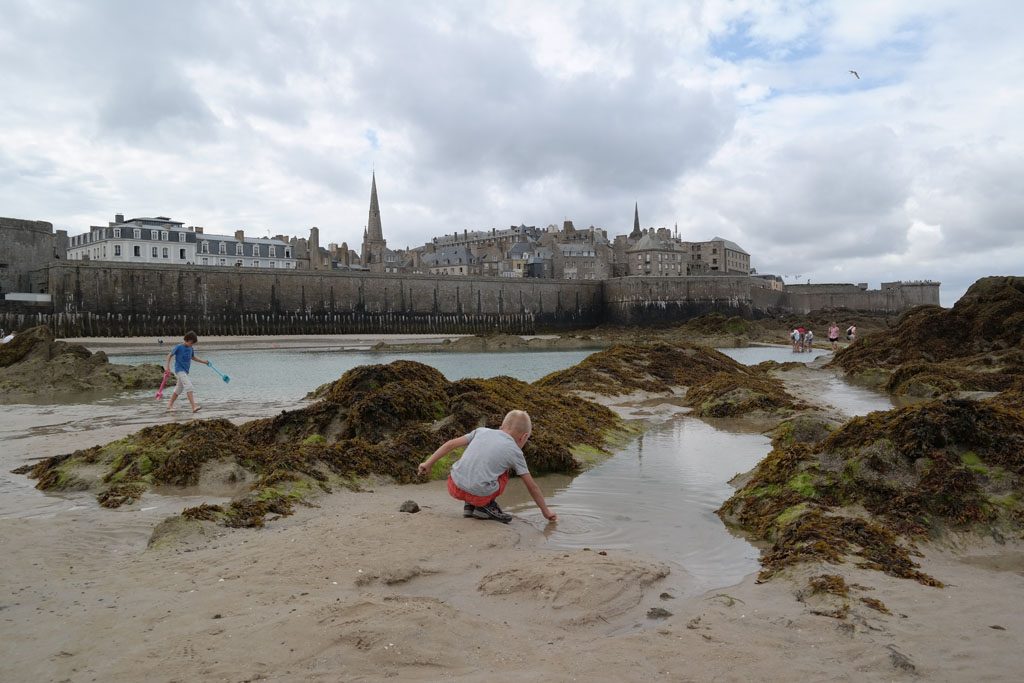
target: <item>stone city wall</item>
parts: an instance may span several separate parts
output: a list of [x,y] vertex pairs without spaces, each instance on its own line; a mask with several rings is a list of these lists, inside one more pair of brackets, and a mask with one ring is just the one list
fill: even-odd
[[54,236],[52,223],[42,221],[37,221],[0,217],[0,294],[12,292],[33,292],[30,276],[31,271],[44,267],[55,259],[58,235],[66,239],[66,234],[63,230]]
[[808,313],[815,310],[836,309],[844,309],[885,313],[898,313],[920,305],[940,305],[939,292],[940,285],[936,282],[891,282],[882,284],[879,290],[869,290],[850,284],[786,285],[786,291],[788,298],[787,307],[795,313]]
[[601,323],[603,307],[601,282],[393,275],[320,271],[260,270],[230,267],[168,267],[160,265],[92,263],[75,261],[50,266],[45,270],[52,301],[52,314],[6,321],[12,327],[21,328],[32,320],[45,322],[60,336],[122,336],[178,333],[179,328],[209,334],[476,333],[495,331],[527,335],[539,329],[569,329],[590,327]]
[[705,314],[715,312],[730,316],[761,317],[768,311],[755,305],[752,293],[752,279],[747,276],[697,276],[672,278],[662,277],[635,277],[612,278],[605,281],[605,318],[607,322],[621,325],[644,324],[665,324],[687,320]]
[[178,334],[190,328],[203,335],[241,334],[450,333],[489,333],[529,334],[550,330],[586,329],[602,323],[625,325],[672,324],[711,312],[753,318],[779,313],[832,309],[897,313],[920,304],[938,304],[938,283],[883,283],[882,290],[866,290],[854,285],[795,285],[782,292],[768,288],[761,279],[744,276],[628,277],[597,281],[458,277],[182,266],[72,262],[59,262],[30,273],[34,291],[48,291],[53,305],[0,302],[0,328],[23,329],[34,324],[48,324],[57,336],[121,336]]

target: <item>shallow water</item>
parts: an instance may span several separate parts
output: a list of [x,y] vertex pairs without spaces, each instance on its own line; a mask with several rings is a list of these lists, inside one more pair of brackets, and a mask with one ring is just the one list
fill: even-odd
[[746,541],[730,533],[714,512],[735,490],[726,482],[736,474],[749,470],[770,451],[770,440],[763,435],[726,432],[698,419],[681,416],[650,429],[609,460],[573,478],[559,482],[549,477],[541,479],[548,503],[560,517],[557,523],[548,525],[522,486],[512,481],[505,495],[507,508],[543,531],[551,548],[607,550],[635,550],[679,566],[694,579],[694,593],[735,584],[758,568],[759,551]]
[[[749,470],[771,449],[767,436],[739,432],[727,423],[712,424],[684,415],[654,426],[603,463],[577,476],[544,476],[537,480],[560,518],[556,525],[547,525],[519,482],[512,482],[501,503],[544,533],[550,547],[634,550],[671,563],[694,578],[694,592],[731,585],[757,569],[758,551],[744,540],[731,534],[713,512],[734,491],[727,482],[733,475]],[[95,520],[97,533],[135,538],[164,517],[203,501],[218,502],[214,497],[145,495],[140,503],[114,511],[100,509],[91,494],[46,495],[33,489],[34,481],[8,471],[27,461],[115,440],[153,423],[191,418],[186,408],[168,418],[163,403],[153,400],[155,389],[113,398],[52,406],[21,404],[6,406],[0,415],[0,517],[85,516]],[[257,351],[224,351],[209,355],[218,367],[232,377],[226,385],[206,367],[196,366],[194,375],[205,418],[222,417],[242,422],[300,406],[305,393],[359,365],[409,358],[434,366],[450,379],[506,374],[528,382],[581,361],[593,351],[385,354],[277,349]],[[837,377],[821,377],[819,399],[853,415],[891,407],[887,396],[851,385]],[[789,348],[755,347],[723,350],[743,362],[794,359]],[[111,357],[114,363],[162,362],[161,354]]]
[[809,363],[822,355],[830,355],[831,351],[816,348],[804,353],[794,353],[790,347],[772,346],[751,346],[749,347],[725,348],[717,349],[722,353],[745,365],[755,365],[765,361],[772,360],[780,363],[787,362],[798,362]]
[[[230,378],[228,384],[206,366],[194,364],[190,374],[196,387],[197,395],[204,401],[218,402],[228,400],[252,403],[267,400],[296,400],[322,384],[336,380],[345,372],[360,365],[385,364],[397,360],[413,360],[435,367],[450,380],[508,375],[530,383],[549,373],[572,366],[592,354],[595,350],[540,351],[505,353],[468,353],[434,352],[396,354],[281,349],[249,351],[215,351],[208,355],[197,345],[197,355],[204,360],[211,360],[219,370]],[[111,362],[123,364],[162,363],[166,357],[163,352],[140,355],[110,355]]]

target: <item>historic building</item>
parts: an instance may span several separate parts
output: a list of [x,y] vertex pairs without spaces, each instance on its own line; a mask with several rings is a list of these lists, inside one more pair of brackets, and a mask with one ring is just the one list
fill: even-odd
[[66,256],[70,260],[81,260],[178,265],[224,266],[295,269],[296,265],[292,247],[286,240],[279,238],[261,238],[245,237],[244,231],[238,229],[233,236],[205,234],[203,227],[186,226],[165,216],[124,219],[123,214],[116,214],[113,221],[106,226],[91,226],[89,232],[70,237]]
[[176,264],[181,265],[194,263],[196,254],[196,237],[193,227],[185,228],[183,223],[163,216],[135,218],[125,221],[123,214],[116,214],[113,221],[106,226],[90,226],[89,232],[70,237],[67,252],[68,260],[114,261],[119,262]]
[[375,179],[375,173],[372,173],[372,180],[368,222],[364,231],[361,255],[361,263],[371,272],[398,272],[396,268],[397,258],[386,259],[388,251],[386,241],[383,236],[381,219]]

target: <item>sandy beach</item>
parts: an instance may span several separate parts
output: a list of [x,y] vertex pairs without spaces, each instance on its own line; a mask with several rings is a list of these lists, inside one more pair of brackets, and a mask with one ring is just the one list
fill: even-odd
[[[461,505],[449,498],[441,481],[401,487],[384,481],[367,482],[361,491],[336,491],[261,530],[179,525],[153,533],[163,519],[196,502],[198,491],[178,491],[169,496],[147,493],[138,504],[111,511],[99,509],[90,494],[47,495],[31,490],[31,482],[20,477],[15,495],[45,497],[40,514],[0,516],[2,595],[0,599],[0,654],[4,681],[537,681],[766,681],[1017,680],[1024,586],[1024,544],[955,536],[922,547],[921,569],[947,585],[940,589],[846,565],[799,565],[762,584],[753,577],[703,593],[688,575],[661,558],[619,548],[555,549],[546,544],[548,527],[534,509],[520,512],[510,525],[461,517]],[[86,442],[111,440],[163,418],[154,406],[124,423],[97,426],[84,437],[60,417],[72,409],[51,405],[48,416],[4,432],[5,442],[22,461],[68,452]],[[830,396],[821,383],[830,374],[807,369],[794,372],[787,383],[823,402]],[[846,597],[811,593],[807,581],[822,574],[841,575],[851,590]],[[668,419],[679,410],[674,399],[648,397],[634,414]],[[526,500],[521,482],[512,482],[507,499]],[[422,508],[417,514],[398,512],[402,502],[412,499]],[[876,611],[870,601],[879,600],[891,613]]]
[[[1018,637],[1024,625],[1018,598],[1024,589],[1024,546],[980,543],[926,548],[922,568],[948,584],[942,590],[849,567],[805,568],[761,585],[751,577],[738,585],[687,598],[687,580],[656,560],[599,548],[556,553],[543,548],[544,532],[519,518],[509,525],[464,518],[439,483],[402,487],[382,484],[364,492],[340,492],[262,530],[221,530],[146,547],[150,525],[132,521],[132,513],[108,514],[109,522],[97,528],[91,516],[0,520],[5,592],[0,616],[5,681],[110,681],[399,680],[534,681],[890,680],[1009,681],[1019,672]],[[846,621],[816,614],[831,605],[798,597],[806,577],[823,571],[842,574],[855,588]],[[886,616],[859,602],[859,596],[880,599],[893,613]],[[403,500],[414,499],[423,508],[417,515],[397,512]],[[659,619],[648,614],[657,607],[667,612]]]

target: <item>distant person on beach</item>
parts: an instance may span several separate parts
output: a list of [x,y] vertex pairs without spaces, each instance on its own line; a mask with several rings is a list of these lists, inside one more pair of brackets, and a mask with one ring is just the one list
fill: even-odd
[[548,508],[539,487],[530,474],[522,449],[532,432],[532,423],[529,415],[523,410],[512,410],[505,417],[499,429],[481,427],[465,435],[447,441],[417,467],[419,475],[426,475],[437,461],[456,448],[465,447],[464,453],[453,465],[447,482],[449,495],[464,502],[463,516],[509,523],[513,516],[502,511],[496,500],[503,492],[508,482],[510,467],[522,479],[528,491],[546,519],[553,521],[557,519],[556,514]]
[[194,401],[194,387],[189,376],[191,361],[208,365],[210,361],[202,360],[196,356],[193,347],[197,343],[198,339],[195,332],[189,331],[184,335],[183,343],[176,345],[166,357],[165,366],[165,372],[170,372],[170,364],[172,357],[174,361],[174,372],[176,380],[176,384],[167,408],[168,411],[172,410],[175,402],[182,391],[185,391],[193,413],[197,412],[202,408]]
[[791,340],[792,344],[793,352],[799,352],[800,348],[801,336],[798,329],[794,328],[790,335]]
[[807,330],[802,326],[797,328],[798,338],[797,351],[802,353],[805,349],[805,337]]
[[848,340],[852,343],[856,340],[856,332],[857,332],[855,324],[851,324],[846,331],[846,336]]
[[840,330],[837,324],[833,320],[828,329],[828,339],[834,352],[838,350],[838,343]]
[[812,330],[807,330],[804,336],[804,346],[806,351],[809,352],[813,351],[814,334]]

